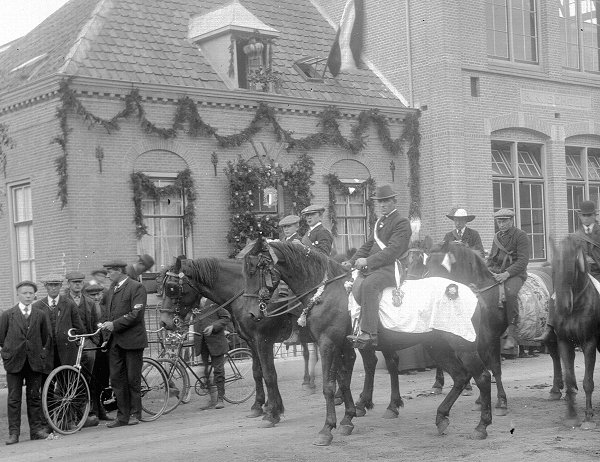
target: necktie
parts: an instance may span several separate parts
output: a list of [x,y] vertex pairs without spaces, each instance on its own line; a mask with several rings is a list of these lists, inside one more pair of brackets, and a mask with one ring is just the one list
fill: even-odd
[[462,230],[458,230],[458,237],[461,238],[462,238]]
[[24,315],[26,319],[28,318],[30,313],[29,312],[29,306],[25,306],[24,311]]
[[56,301],[54,300],[52,300],[51,304],[51,308],[54,312],[54,310],[56,306]]

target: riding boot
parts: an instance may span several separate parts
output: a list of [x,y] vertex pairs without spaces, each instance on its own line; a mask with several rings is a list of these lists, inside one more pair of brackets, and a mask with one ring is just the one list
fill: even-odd
[[292,331],[288,339],[285,340],[284,343],[286,346],[298,344],[299,342],[298,326],[294,323],[292,327]]
[[540,336],[532,338],[533,341],[538,342],[545,343],[549,340],[551,336],[553,331],[553,327],[547,324],[546,323],[545,330]]
[[504,349],[507,350],[513,349],[517,344],[516,335],[516,326],[513,324],[509,324],[506,331],[506,336],[504,345]]

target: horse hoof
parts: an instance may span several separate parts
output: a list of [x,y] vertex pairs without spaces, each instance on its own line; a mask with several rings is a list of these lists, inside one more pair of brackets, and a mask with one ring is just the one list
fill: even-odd
[[313,441],[313,445],[320,446],[329,446],[333,440],[333,436],[330,434],[319,434],[316,440]]
[[258,428],[273,428],[275,425],[275,423],[269,420],[263,420],[258,424]]
[[366,415],[366,411],[365,408],[362,408],[356,407],[356,413],[355,411],[356,417],[364,417]]
[[445,417],[444,416],[437,424],[438,434],[441,435],[443,435],[448,427],[450,422],[448,421],[450,420]]
[[566,418],[563,422],[566,427],[571,429],[576,428],[579,424],[579,422],[577,418]]
[[495,416],[506,416],[508,413],[508,409],[504,407],[502,408],[495,408],[495,413],[494,411]]
[[430,392],[430,394],[439,395],[437,394],[442,394],[442,388],[434,387],[433,387]]
[[549,398],[547,398],[551,401],[556,401],[561,399],[562,397],[562,393],[560,392],[550,392],[549,394]]
[[248,418],[254,418],[259,417],[263,415],[263,411],[262,408],[260,409],[251,409],[250,412],[251,413],[246,416]]
[[474,430],[468,437],[468,439],[475,440],[482,440],[486,439],[488,435],[487,432],[488,431],[482,431]]
[[581,428],[583,430],[592,430],[596,428],[596,423],[592,421],[584,421],[581,425],[580,429]]
[[399,417],[399,412],[391,410],[392,409],[386,409],[386,410],[382,416],[383,419],[394,419]]
[[354,428],[354,426],[352,425],[340,425],[339,428],[339,434],[342,435],[348,436],[349,435],[353,432]]

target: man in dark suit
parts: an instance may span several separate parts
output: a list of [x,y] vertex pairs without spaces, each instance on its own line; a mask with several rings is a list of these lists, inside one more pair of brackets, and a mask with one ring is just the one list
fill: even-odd
[[49,434],[45,430],[45,420],[42,413],[41,402],[42,372],[44,368],[44,360],[51,346],[51,334],[49,320],[44,312],[32,306],[37,290],[36,284],[31,281],[21,281],[16,286],[19,303],[15,306],[3,312],[0,316],[0,354],[3,360],[8,388],[7,408],[9,432],[8,445],[18,443],[20,434],[21,418],[22,391],[23,381],[25,381],[27,401],[27,412],[30,430],[30,438],[34,440],[47,438]]
[[125,274],[126,262],[115,260],[102,265],[107,269],[112,284],[106,295],[105,312],[107,319],[102,325],[103,329],[111,333],[109,341],[109,360],[111,384],[117,401],[117,419],[107,424],[109,428],[138,424],[141,417],[141,376],[143,360],[143,352],[147,345],[147,336],[144,320],[145,309],[147,301],[147,294],[143,285]]
[[446,234],[443,241],[443,248],[446,250],[449,242],[458,242],[463,244],[477,252],[483,259],[484,256],[484,251],[481,239],[479,233],[475,230],[467,226],[467,224],[475,219],[475,215],[469,215],[465,209],[459,208],[453,208],[446,217],[454,221],[455,229]]
[[199,319],[194,325],[194,332],[203,334],[201,336],[195,335],[195,350],[197,355],[200,354],[204,365],[204,374],[208,382],[209,362],[212,362],[215,385],[217,389],[217,397],[214,406],[217,410],[224,408],[223,399],[225,391],[225,375],[224,368],[225,354],[229,349],[229,345],[225,333],[226,330],[231,330],[231,316],[227,310],[205,300],[204,306],[198,315]]
[[490,253],[487,260],[487,265],[497,282],[504,283],[505,297],[505,306],[508,325],[504,349],[512,349],[517,345],[516,336],[516,326],[519,314],[518,305],[518,293],[527,277],[526,271],[529,260],[529,253],[530,249],[529,238],[526,233],[514,226],[514,211],[504,208],[497,211],[494,216],[499,231],[495,235]]
[[349,340],[353,341],[359,349],[377,345],[377,334],[379,319],[379,298],[382,291],[387,287],[396,286],[395,272],[396,260],[404,260],[403,264],[406,264],[410,239],[412,233],[409,220],[400,216],[396,208],[396,194],[388,184],[377,188],[376,195],[373,199],[378,203],[381,212],[372,234],[362,247],[355,253],[351,259],[341,263],[345,268],[350,269],[354,267],[362,271],[365,277],[359,291],[359,304],[361,308],[361,334],[357,336],[353,335],[348,336]]
[[333,243],[333,237],[330,231],[322,225],[322,219],[325,207],[318,205],[311,205],[302,210],[301,214],[305,219],[309,227],[309,231],[304,235],[301,241],[304,245],[311,249],[314,249],[328,256],[331,254]]

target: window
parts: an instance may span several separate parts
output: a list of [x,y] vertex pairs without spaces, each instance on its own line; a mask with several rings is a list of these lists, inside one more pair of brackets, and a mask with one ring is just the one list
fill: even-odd
[[269,40],[263,40],[259,38],[252,37],[248,39],[236,39],[238,75],[238,84],[239,88],[262,90],[272,72],[271,71],[271,52],[272,46]]
[[537,41],[538,41],[536,0],[486,0],[486,14],[487,48],[490,57],[519,62],[532,63],[538,63]]
[[[138,254],[146,253],[155,257],[155,268],[169,267],[175,257],[186,254],[186,237],[184,233],[183,212],[185,207],[184,195],[180,192],[167,196],[161,196],[158,200],[148,196],[142,199],[142,214],[149,234],[145,235],[138,242]],[[158,188],[174,184],[174,178],[153,178],[153,182]]]
[[579,220],[577,214],[580,205],[583,200],[590,200],[597,204],[599,203],[600,195],[600,148],[595,148],[568,146],[565,148],[566,162],[567,194],[568,220],[568,232],[575,232],[579,226]]
[[509,208],[515,210],[515,225],[527,233],[530,240],[530,259],[535,260],[545,260],[546,254],[545,204],[544,199],[544,180],[542,170],[542,145],[529,143],[492,141],[493,200],[495,212],[501,208]]
[[[347,196],[336,191],[336,202],[335,206],[336,212],[338,236],[335,239],[334,246],[340,255],[347,253],[349,249],[358,249],[363,245],[366,240],[367,228],[367,219],[366,190]],[[348,186],[350,192],[353,192],[352,185],[357,183],[355,180],[340,180]]]
[[600,72],[600,29],[598,23],[597,11],[600,6],[600,0],[559,0],[559,14],[562,40],[563,44],[563,65],[567,68],[589,72]]
[[31,192],[31,188],[30,184],[22,184],[11,187],[11,198],[12,220],[14,231],[14,241],[18,280],[36,280],[34,242],[32,210]]

